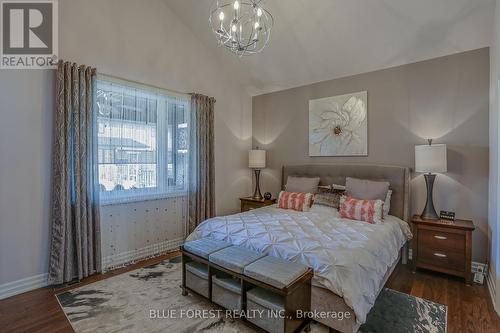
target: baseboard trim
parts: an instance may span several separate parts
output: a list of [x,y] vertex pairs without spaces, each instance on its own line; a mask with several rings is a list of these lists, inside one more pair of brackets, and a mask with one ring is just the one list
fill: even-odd
[[166,253],[171,252],[179,248],[184,242],[184,238],[179,238],[174,239],[170,240],[167,240],[163,242],[154,244],[141,248],[109,256],[103,257],[103,270],[107,271],[116,268],[135,262],[139,260],[157,256]]
[[43,273],[38,275],[33,276],[10,282],[0,285],[0,299],[4,299],[12,296],[40,288],[48,286],[48,273]]
[[494,275],[492,271],[493,267],[491,266],[490,265],[490,270],[487,275],[486,280],[487,287],[490,295],[491,301],[495,310],[498,315],[500,315],[500,310],[497,305],[496,302],[496,290],[494,278]]

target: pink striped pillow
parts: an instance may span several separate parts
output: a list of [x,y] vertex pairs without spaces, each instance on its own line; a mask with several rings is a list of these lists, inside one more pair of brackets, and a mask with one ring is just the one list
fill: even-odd
[[313,194],[310,193],[281,191],[279,195],[278,204],[278,208],[287,209],[292,209],[298,211],[309,211],[310,207],[311,207],[312,203]]
[[384,202],[381,200],[361,200],[346,196],[343,196],[340,200],[340,204],[339,213],[341,218],[346,218],[354,220],[363,221],[373,224],[381,224],[383,219],[383,210]]

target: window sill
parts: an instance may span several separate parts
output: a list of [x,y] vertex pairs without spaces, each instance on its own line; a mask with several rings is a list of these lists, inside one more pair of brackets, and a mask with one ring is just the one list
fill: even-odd
[[179,191],[177,192],[173,192],[161,194],[157,194],[145,195],[139,197],[117,198],[109,199],[105,199],[100,201],[100,206],[106,206],[126,204],[132,203],[139,202],[153,201],[166,199],[171,198],[178,198],[187,196],[187,191]]

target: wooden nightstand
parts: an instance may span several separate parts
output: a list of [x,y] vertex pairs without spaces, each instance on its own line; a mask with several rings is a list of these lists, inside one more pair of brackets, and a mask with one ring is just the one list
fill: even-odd
[[458,276],[463,277],[468,285],[471,283],[471,261],[472,239],[472,232],[475,228],[473,222],[468,220],[457,220],[453,221],[439,220],[422,220],[419,215],[414,215],[412,220],[413,226],[413,253],[414,269],[418,268],[422,268]]
[[240,198],[241,206],[241,212],[249,211],[250,210],[267,206],[271,205],[276,203],[276,199],[265,200],[265,199],[260,200],[252,198],[253,197],[242,197],[244,198]]

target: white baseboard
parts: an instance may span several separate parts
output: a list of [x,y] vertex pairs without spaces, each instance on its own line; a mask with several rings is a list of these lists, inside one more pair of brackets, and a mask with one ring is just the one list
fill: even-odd
[[[161,243],[153,244],[146,247],[131,251],[124,252],[119,254],[103,258],[103,269],[108,270],[113,267],[121,266],[138,260],[156,256],[165,253],[175,250],[181,246],[184,242],[184,238],[176,238],[178,239],[168,240]],[[48,273],[45,273],[33,276],[10,282],[0,285],[0,300],[19,294],[36,289],[48,286]]]
[[494,308],[498,315],[500,315],[500,309],[496,302],[497,297],[496,296],[496,281],[494,281],[495,277],[492,271],[494,268],[491,266],[486,279],[486,282],[491,299]]
[[4,299],[8,297],[23,293],[29,291],[40,288],[48,286],[48,273],[44,273],[37,275],[33,276],[10,282],[0,285],[0,299]]
[[128,251],[113,255],[104,257],[103,260],[103,270],[108,270],[122,266],[143,259],[160,255],[161,254],[173,251],[179,248],[184,242],[184,238],[179,238],[173,239],[171,240],[167,240],[163,242],[150,245],[139,249]]

